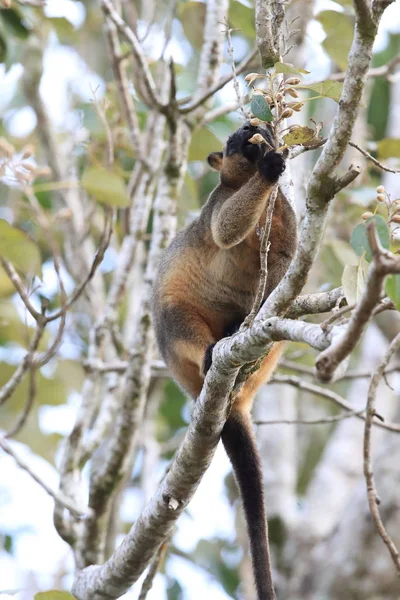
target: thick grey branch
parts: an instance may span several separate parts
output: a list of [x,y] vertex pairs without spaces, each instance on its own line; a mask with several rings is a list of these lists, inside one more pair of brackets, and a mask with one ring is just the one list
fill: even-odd
[[288,317],[294,319],[307,314],[315,314],[329,312],[339,304],[344,297],[343,289],[340,287],[329,291],[299,296],[292,304],[287,314]]

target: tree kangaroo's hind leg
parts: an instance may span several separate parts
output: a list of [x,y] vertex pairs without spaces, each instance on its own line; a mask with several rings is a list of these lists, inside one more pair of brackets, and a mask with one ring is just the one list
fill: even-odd
[[179,316],[181,324],[187,323],[187,327],[181,326],[179,332],[174,336],[174,340],[170,342],[168,366],[171,370],[174,377],[190,394],[195,399],[199,396],[204,382],[204,375],[206,371],[205,364],[209,360],[210,352],[215,344],[215,340],[207,323],[198,315],[188,309],[180,309]]

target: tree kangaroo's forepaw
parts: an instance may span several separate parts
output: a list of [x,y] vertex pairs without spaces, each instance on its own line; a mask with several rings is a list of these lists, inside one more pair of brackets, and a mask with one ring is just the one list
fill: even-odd
[[279,178],[285,170],[285,161],[283,155],[274,151],[270,151],[262,159],[259,164],[259,169],[264,178],[268,181],[273,183],[277,182]]
[[206,375],[212,364],[212,357],[213,349],[216,344],[214,343],[209,345],[205,353],[203,365],[203,372],[204,376]]

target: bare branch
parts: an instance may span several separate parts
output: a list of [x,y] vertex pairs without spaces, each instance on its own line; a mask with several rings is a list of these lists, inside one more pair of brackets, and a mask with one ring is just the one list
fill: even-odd
[[266,288],[268,273],[268,268],[267,261],[270,243],[269,241],[273,215],[275,204],[279,189],[277,184],[275,185],[269,197],[268,202],[265,223],[262,229],[262,233],[260,241],[260,280],[256,296],[251,310],[249,314],[246,318],[243,324],[245,326],[250,326],[253,322],[262,304]]
[[11,438],[17,435],[21,430],[25,424],[28,417],[32,408],[34,400],[36,393],[36,369],[31,365],[27,400],[24,409],[22,413],[13,427],[5,434],[4,438]]
[[381,163],[370,154],[355,143],[353,142],[349,142],[350,143],[348,144],[356,149],[371,161],[375,165],[380,169],[384,171],[389,172],[396,174],[400,174],[400,169],[393,169],[386,166]]
[[37,349],[44,332],[44,330],[46,323],[46,319],[43,315],[39,315],[36,330],[28,351],[18,366],[9,380],[0,390],[0,405],[2,405],[13,393],[30,367],[31,366],[34,354]]
[[278,424],[299,425],[297,424],[306,425],[311,425],[330,424],[338,422],[346,419],[351,418],[355,415],[365,411],[363,409],[360,411],[352,411],[344,412],[334,416],[317,419],[294,419],[290,420],[286,419],[270,420],[258,420],[254,421],[254,425],[273,425]]
[[150,564],[149,570],[143,582],[141,590],[139,595],[138,600],[146,600],[147,595],[151,588],[155,577],[157,573],[164,558],[168,543],[164,542],[156,553],[152,560]]
[[383,289],[383,282],[388,273],[400,273],[400,257],[392,254],[381,247],[374,223],[369,223],[368,228],[368,237],[373,256],[364,292],[353,313],[348,326],[344,335],[340,337],[326,350],[319,355],[316,362],[316,369],[318,377],[321,381],[327,382],[331,380],[337,367],[354,349],[371,317],[376,306],[380,302]]
[[[181,114],[185,114],[194,110],[206,102],[209,98],[213,97],[216,93],[226,85],[231,82],[233,78],[233,74],[221,79],[215,84],[208,89],[205,93],[194,102],[180,109]],[[248,66],[256,56],[258,51],[256,48],[236,67],[236,74],[239,75],[246,70]],[[178,105],[185,104],[190,101],[192,97],[190,96],[178,101]]]
[[[218,118],[227,114],[233,112],[237,111],[242,106],[237,102],[222,105],[211,110],[204,114],[204,115],[201,119],[201,124],[205,124],[210,123]],[[244,101],[246,104],[247,100],[247,96]]]
[[[167,475],[150,502],[141,514],[128,534],[110,559],[103,566],[90,566],[77,575],[73,588],[73,594],[80,600],[97,600],[101,597],[105,600],[114,599],[128,588],[142,573],[155,551],[169,534],[176,520],[187,505],[210,463],[218,443],[221,431],[225,421],[228,391],[233,385],[238,368],[231,368],[218,377],[218,385],[214,380],[214,386],[210,389],[208,376],[202,392],[196,403],[191,423]],[[210,372],[216,373],[212,366]]]
[[292,318],[294,319],[304,315],[329,312],[339,304],[344,298],[343,288],[339,287],[329,291],[299,296],[295,299],[287,313],[288,318]]
[[377,389],[387,366],[392,356],[400,348],[400,333],[392,341],[383,359],[372,377],[368,393],[368,398],[366,410],[366,416],[364,434],[364,475],[366,480],[368,501],[371,514],[379,534],[387,547],[397,571],[400,573],[400,554],[393,541],[384,527],[380,514],[378,506],[380,503],[376,487],[372,464],[371,449],[371,441],[372,425],[374,421],[375,413],[375,405]]
[[21,458],[18,455],[14,450],[11,443],[8,442],[5,438],[0,436],[0,447],[8,454],[14,458],[20,468],[24,470],[52,497],[61,505],[68,510],[78,519],[86,518],[90,514],[90,510],[86,507],[79,507],[64,495],[54,491],[36,474],[34,472],[28,464]]
[[[219,70],[222,58],[222,45],[224,37],[222,25],[226,20],[228,11],[228,0],[209,0],[206,4],[206,14],[204,30],[204,40],[201,53],[199,69],[197,81],[197,88],[194,97],[194,103],[198,102],[199,99],[204,97],[213,86],[216,85],[219,75]],[[201,100],[203,105],[207,101]]]
[[239,82],[237,76],[236,68],[234,58],[234,52],[233,48],[231,35],[232,31],[229,27],[227,20],[226,23],[226,32],[228,47],[228,51],[231,61],[231,65],[233,81],[233,85],[239,106],[242,113],[245,118],[248,114],[244,106],[244,97],[241,95]]
[[129,83],[126,71],[125,62],[122,58],[120,45],[116,27],[109,16],[106,20],[106,31],[113,70],[119,93],[119,97],[124,113],[130,135],[132,146],[135,151],[136,157],[140,160],[144,160],[142,149],[142,138],[135,106],[132,96],[129,91]]
[[95,255],[91,266],[89,272],[80,284],[76,288],[69,299],[67,300],[62,308],[46,317],[48,323],[49,322],[53,321],[63,316],[79,298],[89,283],[93,279],[98,267],[101,263],[103,261],[104,255],[109,245],[113,229],[113,220],[114,216],[112,211],[110,210],[105,212],[105,220],[104,227],[98,248]]
[[[360,409],[356,409],[341,396],[329,389],[306,382],[295,376],[275,374],[273,378],[273,383],[278,383],[287,384],[315,395],[325,398],[329,400],[341,408],[347,411],[357,418],[365,421],[367,417],[363,414],[367,410],[364,408]],[[394,433],[400,433],[400,425],[393,423],[387,423],[378,418],[374,415],[373,425]]]
[[[389,78],[390,76],[395,70],[397,66],[400,62],[400,56],[396,56],[385,65],[378,67],[374,67],[369,69],[366,75],[367,78],[384,77]],[[340,81],[344,81],[345,77],[345,72],[341,73],[334,73],[329,76],[330,80]]]
[[3,258],[0,258],[2,266],[9,278],[13,284],[18,294],[29,312],[37,322],[42,316],[40,312],[36,310],[30,301],[28,295],[22,282],[19,276],[12,263]]
[[153,108],[162,109],[162,104],[158,94],[154,80],[143,52],[143,50],[137,37],[134,32],[121,17],[113,4],[112,0],[101,0],[102,9],[115,25],[120,33],[124,36],[131,45],[134,58],[135,58],[137,70],[140,72],[140,78],[144,85],[146,97],[144,98],[147,104]]
[[[315,377],[315,369],[312,367],[286,359],[282,359],[279,364],[280,368],[288,369],[302,374],[303,375]],[[368,370],[364,371],[358,370],[349,370],[340,378],[345,380],[354,379],[370,379],[374,373]],[[385,376],[396,372],[400,371],[400,364],[396,364],[391,367],[386,368],[384,374]]]

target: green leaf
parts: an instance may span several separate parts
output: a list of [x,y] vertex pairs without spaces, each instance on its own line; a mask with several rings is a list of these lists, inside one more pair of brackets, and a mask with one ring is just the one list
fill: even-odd
[[0,11],[0,16],[8,33],[15,36],[22,40],[26,40],[30,34],[30,30],[23,24],[23,18],[21,14],[17,10],[13,9],[4,9]]
[[180,19],[186,37],[193,46],[197,49],[201,49],[203,42],[203,35],[205,19],[206,9],[205,3],[201,2],[190,1],[180,5],[178,12],[178,18]]
[[367,225],[374,220],[378,236],[383,247],[386,249],[390,249],[390,233],[385,219],[379,215],[375,215],[367,219],[365,223],[362,223],[356,226],[351,235],[351,244],[358,256],[362,256],[365,252],[365,258],[369,263],[372,259],[372,254],[369,246],[367,232]]
[[324,97],[331,98],[338,102],[342,93],[343,83],[335,81],[329,80],[318,82],[312,85],[308,85],[300,84],[294,87],[297,89],[307,89],[315,92],[319,95]]
[[384,138],[377,143],[378,158],[383,159],[394,157],[400,157],[400,138]]
[[189,149],[188,160],[191,161],[197,160],[204,161],[209,153],[220,150],[222,146],[220,139],[211,131],[207,127],[203,127],[197,130],[196,130],[192,137]]
[[400,275],[391,275],[386,279],[385,288],[385,292],[393,302],[398,310],[400,310]]
[[365,287],[366,276],[365,267],[365,261],[360,260],[358,265],[346,265],[343,270],[342,281],[343,290],[348,304],[351,305],[356,303],[361,296]]
[[278,62],[274,65],[275,72],[278,73],[290,74],[294,74],[302,76],[303,74],[307,74],[310,72],[303,69],[299,69],[295,68],[292,64],[288,63]]
[[130,203],[123,178],[115,172],[102,167],[89,167],[84,171],[81,182],[82,187],[100,203],[115,207],[121,208],[128,207]]
[[74,596],[67,592],[54,590],[49,590],[51,591],[41,592],[40,592],[36,594],[35,593],[34,600],[76,600]]
[[3,258],[12,262],[15,268],[25,274],[35,274],[40,276],[41,272],[41,258],[40,253],[35,243],[30,239],[26,233],[21,230],[11,226],[6,220],[0,218],[0,256]]
[[308,127],[304,126],[300,126],[290,131],[290,132],[283,136],[284,143],[288,146],[298,145],[306,143],[313,139],[315,136],[315,131]]
[[251,102],[251,111],[254,117],[258,118],[263,121],[269,122],[273,120],[273,115],[270,109],[269,105],[266,100],[262,94],[253,94]]
[[255,35],[254,14],[254,9],[247,6],[236,0],[230,1],[228,19],[230,26],[234,29],[238,29],[241,34],[253,40]]
[[325,50],[336,65],[345,70],[347,66],[349,53],[353,37],[354,22],[354,18],[342,12],[331,10],[326,10],[318,14],[316,18],[322,25],[327,35],[322,44]]

